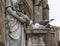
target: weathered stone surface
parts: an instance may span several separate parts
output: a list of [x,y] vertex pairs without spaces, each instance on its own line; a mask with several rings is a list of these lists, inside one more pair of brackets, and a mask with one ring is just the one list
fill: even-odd
[[36,6],[34,10],[35,10],[35,16],[34,14],[35,18],[35,22],[37,22],[43,19],[41,18],[43,17],[42,14],[42,6]]
[[[40,3],[44,3],[38,6],[35,6],[34,11],[35,9],[34,13],[35,12],[35,16],[34,14],[35,18],[35,22],[37,22],[43,19],[49,19],[49,9],[46,8],[47,4],[48,4],[48,0],[39,0],[35,0],[35,4],[38,4],[40,2],[38,1],[43,1]],[[54,31],[54,28],[52,32],[52,30],[50,30],[51,32],[49,33],[52,33],[48,35],[50,35],[49,40],[50,44],[48,45],[53,46],[57,46],[57,41],[56,43],[57,39],[56,37],[59,37],[56,35],[57,33],[57,30]],[[27,6],[25,10],[28,16],[33,18],[34,17],[32,17],[33,16],[33,14],[32,14],[32,16],[29,15],[34,12],[33,11],[33,4],[32,0],[26,0],[27,4],[29,5],[28,8],[30,8],[28,11]],[[0,41],[3,41],[2,40],[2,15],[1,2],[0,3]],[[31,35],[27,37],[30,38],[29,40],[28,38],[28,43],[29,44],[26,46],[30,45],[28,46],[31,46],[31,42],[30,43],[29,41],[31,41],[31,39]],[[41,32],[38,30],[39,31],[34,30],[36,31],[32,31],[36,33],[37,31],[37,36],[39,36],[38,33],[40,32],[40,33],[43,32],[42,30]],[[0,46],[4,46],[5,45],[1,42],[0,42]],[[31,33],[32,32],[27,30],[27,33]],[[32,11],[30,14],[29,12],[31,11]],[[41,36],[42,36],[42,35],[41,34]],[[56,32],[56,33],[55,33],[55,32]]]
[[26,0],[26,1],[33,12],[33,4],[32,0]]
[[48,3],[44,9],[43,7],[43,20],[48,19],[49,19],[49,8]]
[[0,42],[0,46],[5,46],[3,42]]
[[27,38],[27,45],[29,46],[33,45],[31,46],[35,45],[33,46],[37,46],[41,45],[40,42],[40,38],[42,37],[44,42],[46,46],[50,46],[49,43],[50,45],[49,36],[50,38],[49,31],[51,29],[45,28],[41,28],[43,29],[38,28],[40,29],[34,29],[30,28],[26,30]]
[[2,41],[2,6],[0,1],[0,41]]

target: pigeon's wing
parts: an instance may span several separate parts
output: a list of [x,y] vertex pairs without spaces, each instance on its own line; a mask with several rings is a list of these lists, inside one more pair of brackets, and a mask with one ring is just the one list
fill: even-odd
[[40,21],[39,24],[44,26],[48,24],[50,22],[48,21]]

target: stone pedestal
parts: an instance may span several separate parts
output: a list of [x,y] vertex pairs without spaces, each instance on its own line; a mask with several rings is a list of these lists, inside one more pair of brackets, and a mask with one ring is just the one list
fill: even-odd
[[[46,44],[43,46],[50,46],[50,42],[49,39],[50,41],[49,35],[50,37],[49,33],[50,35],[49,31],[51,30],[44,28],[46,29],[36,29],[28,28],[26,31],[26,39],[27,43],[26,41],[27,45],[28,46],[40,46],[41,44],[42,41],[43,43],[44,44]],[[42,39],[42,40],[41,42],[41,37]]]

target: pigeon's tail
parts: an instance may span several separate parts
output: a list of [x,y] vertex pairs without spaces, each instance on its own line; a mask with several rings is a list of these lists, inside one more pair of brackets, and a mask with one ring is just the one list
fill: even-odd
[[48,26],[49,23],[55,19],[53,19],[49,20],[49,22],[44,26]]
[[55,19],[52,19],[48,21],[53,21]]

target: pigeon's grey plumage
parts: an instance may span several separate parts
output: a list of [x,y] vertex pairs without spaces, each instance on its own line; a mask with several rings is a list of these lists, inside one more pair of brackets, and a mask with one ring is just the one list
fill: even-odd
[[50,22],[54,20],[55,19],[50,19],[52,20],[45,20],[38,22],[39,24],[45,26],[50,23]]
[[43,20],[34,24],[32,24],[32,27],[35,28],[45,28],[50,22],[51,21],[55,20],[53,19],[49,20]]

